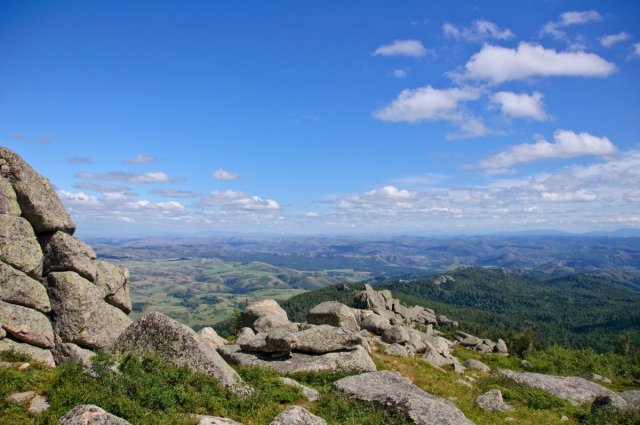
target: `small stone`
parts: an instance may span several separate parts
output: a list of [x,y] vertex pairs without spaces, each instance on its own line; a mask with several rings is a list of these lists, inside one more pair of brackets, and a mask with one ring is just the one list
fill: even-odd
[[459,378],[456,382],[469,388],[472,388],[472,385],[468,382],[464,380]]
[[292,379],[284,377],[280,377],[279,380],[286,385],[292,386],[292,387],[300,389],[303,394],[308,401],[314,402],[320,399],[320,395],[318,391],[303,385]]
[[510,411],[515,409],[513,407],[504,403],[501,391],[496,389],[493,389],[477,397],[475,401],[483,410],[488,411]]
[[563,415],[560,419],[562,422],[569,421],[569,418],[565,415]]
[[242,425],[242,424],[233,420],[227,418],[215,416],[199,415],[192,415],[193,418],[198,421],[198,425]]
[[300,406],[291,406],[276,416],[270,425],[327,425],[327,423],[324,419],[314,415],[304,408]]
[[99,407],[94,405],[79,405],[68,412],[59,420],[59,425],[122,425],[131,425],[128,421],[111,414]]
[[27,391],[25,392],[19,392],[10,394],[6,399],[11,402],[16,403],[22,403],[32,399],[37,394],[33,391]]
[[31,399],[30,405],[28,411],[33,414],[39,414],[47,410],[50,406],[45,397],[40,395],[37,395]]
[[474,359],[467,359],[463,364],[465,367],[482,371],[483,372],[490,372],[491,368],[484,363],[478,360]]

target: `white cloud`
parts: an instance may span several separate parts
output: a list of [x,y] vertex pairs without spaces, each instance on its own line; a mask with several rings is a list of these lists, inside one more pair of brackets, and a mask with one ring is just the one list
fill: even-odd
[[374,56],[406,56],[418,58],[426,55],[427,50],[419,40],[396,40],[389,44],[379,46],[373,53]]
[[392,74],[395,78],[399,79],[403,79],[407,77],[407,73],[408,74],[406,69],[396,68],[394,70],[393,68]]
[[415,89],[405,89],[389,104],[373,113],[374,118],[387,122],[404,122],[415,123],[423,121],[452,120],[459,120],[461,115],[459,109],[459,103],[464,101],[475,100],[480,97],[480,91],[473,88],[436,89],[429,85]]
[[543,97],[543,93],[535,92],[530,95],[525,93],[518,94],[512,92],[502,91],[496,93],[491,96],[491,102],[499,106],[503,115],[513,118],[527,118],[539,121],[544,121],[548,119],[547,115],[544,110]]
[[224,191],[213,191],[201,201],[201,204],[205,206],[213,206],[220,207],[224,209],[239,210],[252,210],[256,211],[263,210],[276,210],[280,209],[280,205],[274,199],[263,199],[260,197],[247,195],[242,192],[228,190]]
[[442,29],[443,33],[446,37],[453,38],[458,40],[461,39],[472,42],[490,39],[504,40],[512,38],[514,35],[509,28],[501,28],[494,23],[484,20],[478,20],[473,22],[470,27],[458,27],[450,23],[443,24]]
[[459,132],[449,133],[446,136],[447,140],[456,140],[473,138],[485,136],[492,133],[485,125],[483,121],[479,118],[469,114],[463,114],[460,119],[455,122],[459,128]]
[[545,24],[541,31],[542,35],[549,35],[559,40],[563,40],[566,39],[566,32],[560,29],[566,27],[600,21],[602,17],[597,11],[591,10],[589,11],[571,11],[562,13],[556,21],[552,21]]
[[547,201],[556,202],[589,202],[597,200],[597,195],[590,191],[585,189],[583,189],[573,192],[566,192],[562,193],[552,192],[543,192],[541,195],[543,200]]
[[597,156],[602,156],[614,154],[617,150],[607,137],[597,137],[585,132],[581,133],[576,133],[572,131],[559,130],[554,133],[554,142],[549,142],[545,140],[539,140],[534,143],[525,143],[512,146],[507,150],[484,160],[480,162],[480,166],[490,171],[493,170],[502,171],[516,164],[536,161],[545,159],[568,158],[588,155]]
[[149,191],[149,194],[157,195],[162,197],[175,198],[196,198],[202,195],[198,192],[191,191],[185,190],[163,189],[156,189]]
[[631,56],[633,58],[640,58],[640,43],[637,43],[633,45],[633,50]]
[[569,76],[590,77],[606,77],[616,70],[616,66],[595,54],[583,52],[561,52],[538,45],[523,42],[515,49],[485,44],[465,65],[466,73],[463,77],[480,80],[488,80],[497,84],[507,81],[527,79],[533,77]]
[[622,42],[630,38],[629,34],[625,32],[620,32],[620,33],[603,36],[604,37],[600,38],[600,43],[605,47],[610,47],[617,43]]
[[138,174],[123,172],[93,173],[94,172],[81,172],[76,174],[76,178],[84,180],[100,180],[123,181],[131,183],[166,183],[170,181],[170,179],[166,173],[162,172],[149,172]]
[[237,180],[240,178],[240,174],[222,169],[223,168],[220,168],[211,173],[211,177],[215,179],[215,180],[226,181],[230,181]]
[[125,164],[146,164],[153,163],[157,162],[157,158],[155,156],[151,155],[137,154],[134,158],[127,160],[124,161]]

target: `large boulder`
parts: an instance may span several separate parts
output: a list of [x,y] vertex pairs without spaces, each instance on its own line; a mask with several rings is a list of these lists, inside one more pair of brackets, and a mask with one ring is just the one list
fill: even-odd
[[250,394],[252,390],[248,387],[236,372],[190,328],[160,313],[154,312],[143,316],[125,330],[110,350],[118,354],[131,353],[138,355],[144,355],[150,353],[156,354],[168,363],[178,366],[185,366],[215,378],[226,388],[242,396]]
[[276,416],[270,424],[271,425],[327,425],[326,421],[320,417],[314,415],[304,408],[300,406],[291,406]]
[[296,347],[298,340],[294,334],[284,329],[273,329],[265,336],[257,336],[250,340],[240,345],[243,350],[252,352],[256,352],[275,355],[288,355],[294,347]]
[[32,345],[15,341],[8,338],[0,339],[0,352],[6,351],[26,355],[32,358],[32,359],[50,367],[55,367],[55,362],[51,350],[36,347]]
[[103,292],[93,284],[76,273],[70,272],[53,272],[48,275],[49,293],[54,313],[54,330],[61,338],[63,342],[71,342],[85,348],[98,349],[105,349],[112,345],[119,336],[131,323],[131,319],[119,309],[107,304],[103,299]]
[[618,394],[626,401],[628,409],[635,411],[640,411],[640,390],[627,390]]
[[265,332],[272,328],[284,327],[291,330],[291,322],[289,322],[286,311],[282,309],[276,301],[271,299],[257,301],[251,302],[244,308],[241,314],[241,319],[244,327],[249,327],[258,332]]
[[370,402],[375,402],[402,412],[412,421],[416,424],[425,425],[437,424],[442,425],[474,425],[453,403],[423,391],[397,372],[387,371],[381,371],[346,377],[333,383],[333,387],[345,393],[348,397]]
[[[379,314],[371,312],[371,314],[363,315],[360,323],[360,327],[375,334],[380,335],[386,330],[391,327],[387,313]],[[368,311],[367,309],[362,311]]]
[[463,365],[468,368],[475,369],[484,372],[491,372],[491,368],[489,366],[482,362],[476,359],[469,359],[465,361],[464,361]]
[[44,256],[44,274],[46,275],[55,271],[73,271],[92,282],[96,281],[96,254],[90,246],[78,239],[62,231],[58,231],[54,233],[41,236],[39,240],[41,245]]
[[334,301],[328,301],[319,304],[309,311],[307,318],[308,324],[323,325],[324,324],[342,328],[354,332],[359,331],[359,327],[356,321],[355,316],[351,309],[344,304]]
[[27,307],[46,313],[51,312],[51,307],[45,286],[39,281],[33,279],[24,273],[12,267],[0,262],[0,300]]
[[611,398],[616,405],[622,406],[626,404],[624,400],[616,393],[600,385],[582,378],[578,377],[555,376],[529,372],[522,373],[509,370],[501,370],[500,373],[504,376],[516,382],[534,387],[570,402],[575,405],[580,405],[586,403],[591,403],[599,396],[607,396]]
[[293,352],[289,356],[275,359],[258,353],[245,352],[237,345],[230,345],[222,347],[218,347],[218,351],[226,361],[232,364],[250,366],[258,366],[274,370],[279,373],[314,372],[335,372],[342,371],[365,372],[375,371],[376,367],[366,349],[360,346],[353,350],[334,352],[319,355]]
[[391,344],[395,343],[402,344],[410,340],[410,336],[408,330],[404,326],[398,325],[394,325],[383,332],[382,336],[382,340],[387,343]]
[[9,179],[17,196],[17,200],[20,207],[22,216],[26,218],[32,226],[36,234],[58,231],[59,230],[73,235],[75,225],[61,203],[49,181],[34,170],[21,158],[12,151],[4,147],[0,147],[0,158],[8,168],[7,173],[3,173]]
[[128,421],[111,414],[99,407],[94,405],[80,405],[67,412],[60,420],[58,425],[131,425]]
[[352,349],[356,346],[362,344],[363,338],[359,335],[342,328],[337,328],[330,325],[319,325],[294,333],[298,340],[294,350],[302,352],[321,354],[341,350]]
[[4,329],[9,335],[16,339],[41,348],[53,348],[54,344],[54,338],[53,329],[47,316],[35,310],[29,308],[0,301],[0,327]]
[[204,342],[208,343],[211,348],[215,349],[226,344],[226,340],[218,335],[214,328],[209,327],[205,327],[196,333]]
[[28,221],[21,217],[15,217],[10,215],[2,214],[0,217],[0,261],[9,265],[36,279],[40,279],[42,272],[42,263],[43,257],[42,252],[32,228]]
[[52,352],[56,364],[60,364],[66,362],[80,363],[86,367],[90,367],[92,363],[92,359],[96,354],[92,351],[81,347],[72,343],[68,343],[58,342]]
[[95,261],[96,271],[95,285],[103,289],[106,302],[120,309],[127,314],[131,313],[132,305],[129,293],[129,272],[127,269],[105,261]]

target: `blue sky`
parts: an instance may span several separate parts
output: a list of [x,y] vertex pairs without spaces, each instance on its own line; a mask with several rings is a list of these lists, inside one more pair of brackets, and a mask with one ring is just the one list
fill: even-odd
[[186,233],[208,230],[233,232],[434,234],[553,229],[577,232],[640,227],[640,6],[635,2],[504,1],[484,2],[191,2],[4,1],[0,3],[0,134],[2,144],[15,150],[52,181],[83,235]]

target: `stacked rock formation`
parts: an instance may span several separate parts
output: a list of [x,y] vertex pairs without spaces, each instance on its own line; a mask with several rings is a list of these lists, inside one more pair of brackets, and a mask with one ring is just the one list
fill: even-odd
[[92,248],[73,236],[75,225],[57,196],[50,182],[34,170],[19,156],[7,148],[0,147],[0,352],[9,350],[24,353],[45,364],[52,366],[65,360],[86,361],[95,350],[109,347],[131,322],[128,316],[131,309],[128,285],[128,271],[111,263],[97,260]]

